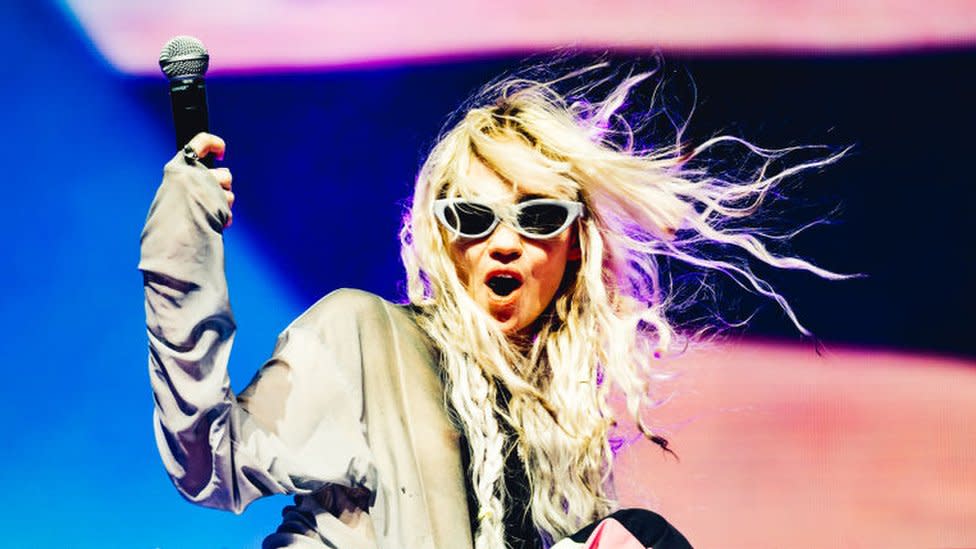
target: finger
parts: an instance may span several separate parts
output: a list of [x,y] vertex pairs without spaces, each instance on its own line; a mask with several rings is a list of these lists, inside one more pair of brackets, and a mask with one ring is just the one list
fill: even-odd
[[[235,200],[234,192],[233,194],[231,191],[224,191],[225,197],[228,204],[228,208],[232,208]],[[233,221],[233,215],[232,211],[228,210],[228,214],[227,219],[224,225],[224,229],[225,229],[231,226]]]
[[232,189],[232,176],[230,170],[224,167],[209,170],[222,188],[228,191]]
[[226,145],[223,139],[215,135],[204,132],[201,132],[194,136],[188,144],[199,157],[203,158],[209,154],[214,154],[218,159],[222,160],[224,156]]

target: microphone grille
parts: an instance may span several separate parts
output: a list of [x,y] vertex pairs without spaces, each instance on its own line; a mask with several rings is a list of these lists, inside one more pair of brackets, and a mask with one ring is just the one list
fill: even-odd
[[162,48],[159,59],[159,63],[163,73],[170,79],[189,76],[203,76],[209,68],[209,55],[203,43],[198,39],[191,36],[181,35],[171,39]]

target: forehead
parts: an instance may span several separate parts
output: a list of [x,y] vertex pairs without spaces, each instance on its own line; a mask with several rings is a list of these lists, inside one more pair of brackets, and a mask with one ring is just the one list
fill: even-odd
[[572,180],[558,172],[545,157],[525,144],[513,141],[505,141],[490,147],[480,147],[477,154],[471,151],[458,168],[454,182],[448,190],[448,194],[494,202],[515,202],[526,196],[542,196],[567,199],[574,199],[578,193],[578,185]]
[[459,179],[458,189],[459,193],[471,197],[493,202],[513,201],[519,198],[520,190],[515,182],[504,179],[473,154],[466,171]]

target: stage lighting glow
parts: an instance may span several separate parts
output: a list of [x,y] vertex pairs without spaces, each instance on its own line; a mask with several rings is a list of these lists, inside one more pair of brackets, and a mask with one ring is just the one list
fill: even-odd
[[204,40],[214,57],[213,72],[281,70],[392,63],[506,52],[535,51],[574,45],[586,48],[661,49],[719,53],[753,51],[789,53],[899,50],[976,44],[976,2],[949,0],[922,3],[911,0],[878,0],[844,3],[820,0],[731,2],[724,0],[634,2],[629,0],[585,0],[565,2],[510,0],[476,3],[435,0],[408,2],[388,0],[322,2],[287,0],[259,0],[254,2],[173,0],[164,4],[108,0],[64,0],[63,6],[77,18],[103,56],[117,69],[129,73],[155,73],[159,47],[175,34],[191,34]]

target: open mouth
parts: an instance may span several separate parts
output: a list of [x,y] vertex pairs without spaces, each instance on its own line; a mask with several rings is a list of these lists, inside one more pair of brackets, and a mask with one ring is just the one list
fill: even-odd
[[497,274],[488,278],[486,283],[493,293],[499,296],[508,296],[522,285],[522,281],[514,276],[507,274]]

